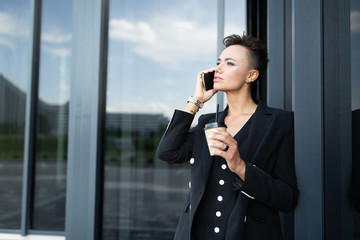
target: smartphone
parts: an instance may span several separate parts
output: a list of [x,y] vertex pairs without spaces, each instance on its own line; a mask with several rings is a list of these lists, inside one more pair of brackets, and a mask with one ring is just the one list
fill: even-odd
[[214,72],[210,72],[203,74],[203,84],[206,91],[213,89],[214,81],[214,76],[215,72],[213,71]]

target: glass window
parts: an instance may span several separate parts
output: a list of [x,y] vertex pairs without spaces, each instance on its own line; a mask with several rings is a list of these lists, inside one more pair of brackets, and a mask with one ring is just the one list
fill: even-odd
[[246,32],[246,21],[247,17],[246,10],[246,0],[226,0],[225,3],[225,18],[224,35],[227,36],[233,34],[237,34],[241,35]]
[[360,73],[360,2],[356,0],[351,0],[350,22],[351,34],[351,72],[352,106],[352,161],[352,185],[351,196],[353,209],[354,225],[354,239],[356,240],[360,239],[360,193],[359,189],[360,183],[360,150],[359,152],[360,141],[360,77],[359,79]]
[[71,56],[72,10],[72,0],[56,1],[44,0],[42,3],[42,21],[40,55],[39,84],[39,91],[37,115],[37,123],[35,177],[31,229],[64,231],[65,221],[66,174],[68,117]]
[[[215,66],[217,57],[216,49],[217,29],[217,1],[200,1],[180,0],[170,1],[163,0],[141,1],[126,0],[122,1],[110,1],[108,65],[105,150],[103,212],[102,240],[116,239],[130,240],[147,239],[172,239],[184,201],[188,191],[188,183],[190,179],[188,165],[170,165],[156,159],[155,152],[159,141],[175,109],[183,109],[189,96],[193,94],[197,72]],[[214,98],[202,108],[201,113],[214,112],[216,108],[216,98]]]
[[360,72],[360,67],[359,69],[360,63],[360,2],[356,0],[351,0],[350,24],[351,32],[351,65],[352,97],[352,110],[360,109],[360,78],[359,80]]
[[24,137],[25,115],[26,98],[30,66],[30,50],[31,36],[29,23],[32,22],[30,18],[30,0],[20,0],[16,1],[8,0],[0,0],[0,101],[0,203],[0,228],[13,229],[20,229],[21,214],[22,185],[24,146]]
[[[227,0],[225,1],[224,10],[225,12],[224,17],[225,15],[224,22],[224,37],[234,34],[242,35],[242,34],[246,33],[246,17],[247,19],[246,10],[246,0]],[[224,100],[225,106],[223,107],[226,107],[227,103],[226,94],[225,96],[225,102]]]

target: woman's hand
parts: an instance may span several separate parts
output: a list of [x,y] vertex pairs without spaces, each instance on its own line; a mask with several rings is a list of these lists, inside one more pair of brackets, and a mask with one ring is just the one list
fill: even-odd
[[202,75],[209,72],[215,71],[215,69],[207,69],[209,70],[200,71],[197,76],[196,84],[195,89],[193,96],[196,100],[197,99],[203,103],[204,103],[211,99],[213,95],[215,95],[217,92],[218,91],[213,89],[206,91],[203,84],[203,80]]
[[213,153],[214,155],[222,157],[227,161],[228,166],[231,171],[235,173],[244,181],[245,181],[245,175],[246,165],[244,161],[240,156],[240,154],[238,148],[238,144],[237,142],[228,132],[224,131],[219,131],[215,129],[210,137],[212,139],[217,141],[210,144],[211,147],[216,148]]

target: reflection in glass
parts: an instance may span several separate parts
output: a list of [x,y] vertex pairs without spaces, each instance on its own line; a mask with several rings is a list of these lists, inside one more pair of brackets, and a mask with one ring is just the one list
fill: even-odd
[[[216,11],[217,1],[202,1],[178,0],[169,2],[164,0],[142,1],[110,1],[107,97],[104,180],[102,240],[172,239],[183,203],[188,190],[189,170],[188,166],[169,165],[156,159],[155,150],[175,108],[182,109],[186,104],[187,98],[193,94],[197,72],[215,66],[216,60],[216,42],[217,26]],[[206,104],[201,113],[214,111],[216,107],[216,97]]]
[[[246,0],[226,0],[225,2],[224,9],[225,13],[224,14],[224,22],[225,20],[224,29],[224,37],[234,34],[242,35],[242,34],[246,33],[246,17],[247,19],[246,12]],[[227,105],[227,100],[225,94],[225,105]]]
[[360,73],[360,2],[356,0],[351,0],[350,9],[351,48],[351,81],[352,97],[351,95],[352,103],[352,155],[353,159],[352,166],[352,187],[351,196],[353,209],[354,223],[354,240],[360,240],[360,173],[360,128],[360,77],[359,79]]
[[224,33],[224,37],[233,34],[237,34],[241,35],[246,32],[246,0],[226,0],[225,3],[225,20]]
[[30,13],[30,0],[24,0],[14,1],[10,0],[2,0],[0,11],[0,194],[0,228],[7,229],[20,229],[21,214],[22,185],[24,146],[24,134],[25,118],[26,92],[30,66],[29,57],[31,40],[29,31]]
[[36,147],[37,145],[35,171],[35,178],[31,229],[45,230],[64,231],[65,219],[66,170],[67,150],[67,142],[70,76],[71,46],[72,0],[60,1],[55,1],[43,0],[40,58],[39,96],[38,101]]

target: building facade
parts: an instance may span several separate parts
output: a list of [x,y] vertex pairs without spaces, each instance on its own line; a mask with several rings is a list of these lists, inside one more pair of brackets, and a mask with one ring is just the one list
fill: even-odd
[[[283,0],[277,1],[255,0],[176,0],[171,2],[162,0],[67,0],[59,1],[37,0],[0,0],[0,193],[0,239],[93,240],[144,239],[171,240],[188,190],[189,166],[167,164],[158,160],[155,155],[157,145],[175,108],[182,109],[193,90],[197,72],[214,66],[222,48],[222,38],[230,34],[246,32],[265,41],[268,45],[270,62],[267,75],[258,81],[252,96],[274,107],[295,111],[295,163],[300,194],[297,208],[292,213],[281,213],[284,239],[360,239],[359,147],[360,70],[360,2],[356,0]],[[213,112],[219,103],[222,109],[226,104],[225,96],[219,92],[200,112]]]

